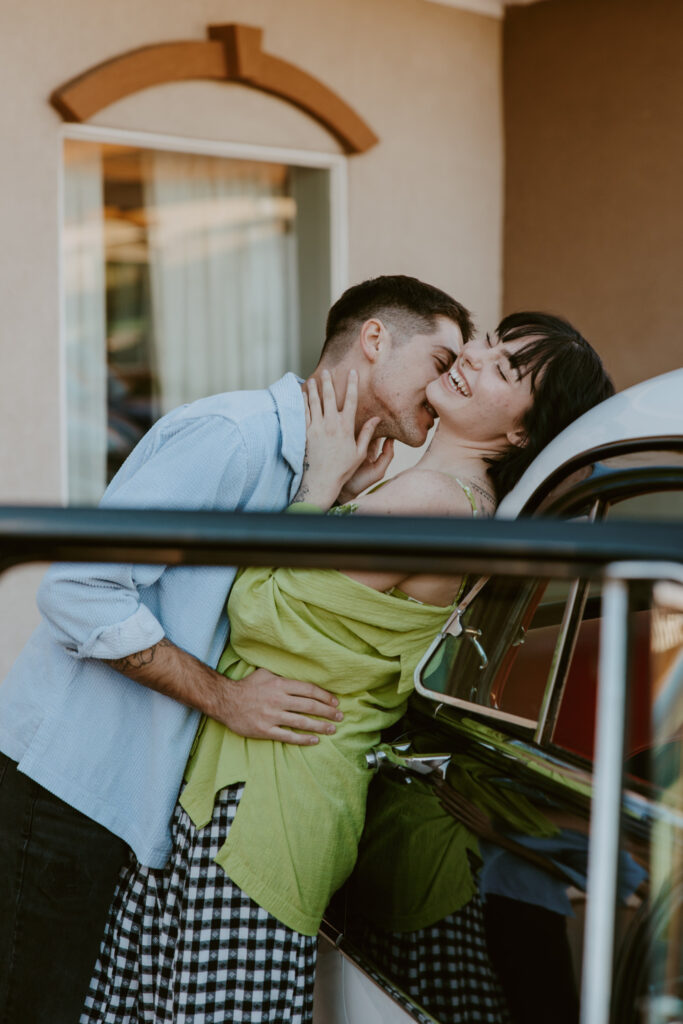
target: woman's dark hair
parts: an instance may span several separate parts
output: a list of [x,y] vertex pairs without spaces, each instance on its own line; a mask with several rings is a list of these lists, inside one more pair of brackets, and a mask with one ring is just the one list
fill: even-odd
[[574,420],[594,406],[614,394],[614,387],[597,353],[581,334],[567,321],[557,316],[535,312],[519,312],[504,318],[495,331],[500,343],[529,339],[528,343],[510,358],[510,365],[523,375],[530,374],[533,403],[521,422],[527,439],[524,446],[512,446],[499,457],[489,459],[489,475],[493,483],[498,502],[514,486],[526,469],[545,446]]
[[342,358],[351,346],[359,329],[365,321],[374,317],[386,319],[406,337],[419,333],[430,335],[437,329],[437,317],[442,316],[457,324],[466,343],[474,332],[471,315],[467,309],[445,292],[416,278],[404,275],[386,275],[367,280],[347,289],[329,310],[326,326],[326,336],[322,354]]

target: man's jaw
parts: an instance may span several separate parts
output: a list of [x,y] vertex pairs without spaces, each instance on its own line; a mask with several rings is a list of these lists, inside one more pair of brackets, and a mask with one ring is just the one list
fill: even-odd
[[424,401],[419,408],[424,411],[424,415],[415,414],[411,420],[403,420],[400,431],[396,430],[395,439],[411,448],[420,448],[428,438],[430,431],[438,419],[438,414],[428,401]]

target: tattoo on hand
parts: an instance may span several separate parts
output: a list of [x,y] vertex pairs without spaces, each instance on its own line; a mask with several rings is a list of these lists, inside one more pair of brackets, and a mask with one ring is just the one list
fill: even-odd
[[306,446],[303,463],[302,477],[302,482],[298,491],[290,504],[305,502],[309,493],[309,486],[303,482],[305,475],[310,469],[310,463],[308,460],[308,447]]
[[119,659],[107,659],[108,663],[116,670],[124,674],[128,671],[135,671],[152,663],[158,649],[162,647],[171,647],[174,645],[166,638],[162,638],[157,644],[150,648],[139,652],[135,652],[129,655]]

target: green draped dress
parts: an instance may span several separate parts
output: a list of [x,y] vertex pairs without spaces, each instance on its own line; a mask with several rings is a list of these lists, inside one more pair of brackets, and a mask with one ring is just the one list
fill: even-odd
[[241,679],[258,665],[282,676],[315,683],[337,694],[344,717],[334,736],[322,736],[318,745],[304,746],[242,738],[211,719],[203,720],[189,761],[181,803],[199,829],[210,821],[216,795],[223,787],[242,782],[246,785],[233,823],[217,859],[234,883],[284,924],[304,934],[315,935],[329,899],[353,869],[365,817],[367,791],[371,777],[364,754],[379,741],[382,730],[395,723],[403,713],[417,663],[453,608],[423,604],[396,593],[380,593],[336,571],[253,568],[239,574],[227,602],[231,625],[230,641],[219,663],[218,670],[233,679]]

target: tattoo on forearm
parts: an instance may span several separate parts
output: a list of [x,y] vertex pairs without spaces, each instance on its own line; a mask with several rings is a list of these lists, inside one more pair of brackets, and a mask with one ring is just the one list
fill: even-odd
[[139,652],[135,652],[129,655],[119,659],[108,659],[108,664],[118,671],[124,674],[129,671],[134,671],[149,665],[152,663],[159,648],[166,647],[171,647],[174,645],[166,638],[162,638],[157,644],[150,648]]

